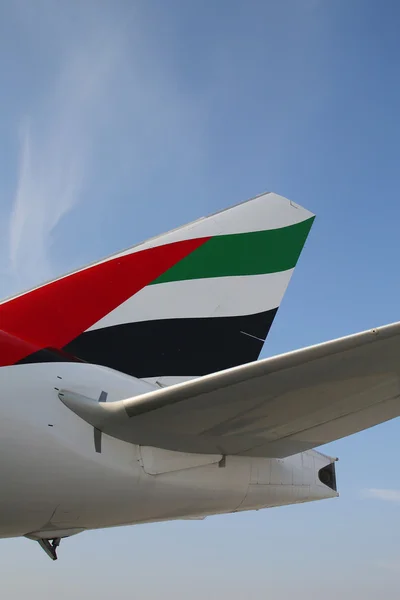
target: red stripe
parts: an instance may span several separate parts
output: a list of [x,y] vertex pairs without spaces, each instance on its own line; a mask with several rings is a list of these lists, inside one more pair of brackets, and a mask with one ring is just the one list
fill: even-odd
[[[0,305],[0,329],[9,333],[33,345],[38,349],[49,347],[60,349],[70,342],[110,312],[207,241],[209,237],[181,241],[121,256],[88,268],[52,282]],[[5,344],[0,342],[0,365],[10,365],[27,356],[29,346],[24,344]]]

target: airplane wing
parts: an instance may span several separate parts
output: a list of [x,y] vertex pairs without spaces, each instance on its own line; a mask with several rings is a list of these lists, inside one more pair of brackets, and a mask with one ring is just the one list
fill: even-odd
[[60,397],[65,405],[90,424],[109,435],[132,443],[184,452],[265,457],[286,457],[324,444],[371,427],[400,415],[400,322],[256,362],[239,366],[132,398],[104,404],[68,390],[61,390]]

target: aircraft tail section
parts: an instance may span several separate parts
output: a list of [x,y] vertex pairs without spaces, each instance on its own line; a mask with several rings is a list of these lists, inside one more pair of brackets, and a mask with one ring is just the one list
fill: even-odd
[[[154,378],[167,383],[218,371],[257,359],[282,299],[314,219],[310,212],[275,194],[269,193],[179,228],[0,304],[0,329],[17,338],[28,341],[30,345],[14,344],[9,352],[0,352],[0,364],[11,364],[43,360],[43,350],[56,349],[88,362],[108,366],[140,378]],[[38,352],[26,353],[33,343]]]

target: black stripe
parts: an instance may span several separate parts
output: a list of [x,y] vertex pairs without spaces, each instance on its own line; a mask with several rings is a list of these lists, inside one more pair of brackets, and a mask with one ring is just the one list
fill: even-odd
[[135,323],[131,323],[85,332],[65,347],[67,352],[87,362],[107,366],[139,378],[157,376],[200,376],[256,360],[259,355],[276,313],[277,309],[253,315],[233,317],[176,319],[157,320]]
[[18,361],[16,364],[42,363],[59,362],[82,362],[82,360],[62,350],[58,350],[53,348],[44,348],[33,353],[29,355]]

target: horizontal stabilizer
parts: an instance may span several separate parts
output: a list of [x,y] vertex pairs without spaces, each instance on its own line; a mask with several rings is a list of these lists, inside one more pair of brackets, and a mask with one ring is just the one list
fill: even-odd
[[75,413],[98,429],[109,435],[132,443],[184,452],[195,453],[268,457],[286,457],[324,444],[371,427],[400,415],[400,322],[264,360],[237,367],[117,402],[102,403],[67,390],[60,391],[60,398]]

